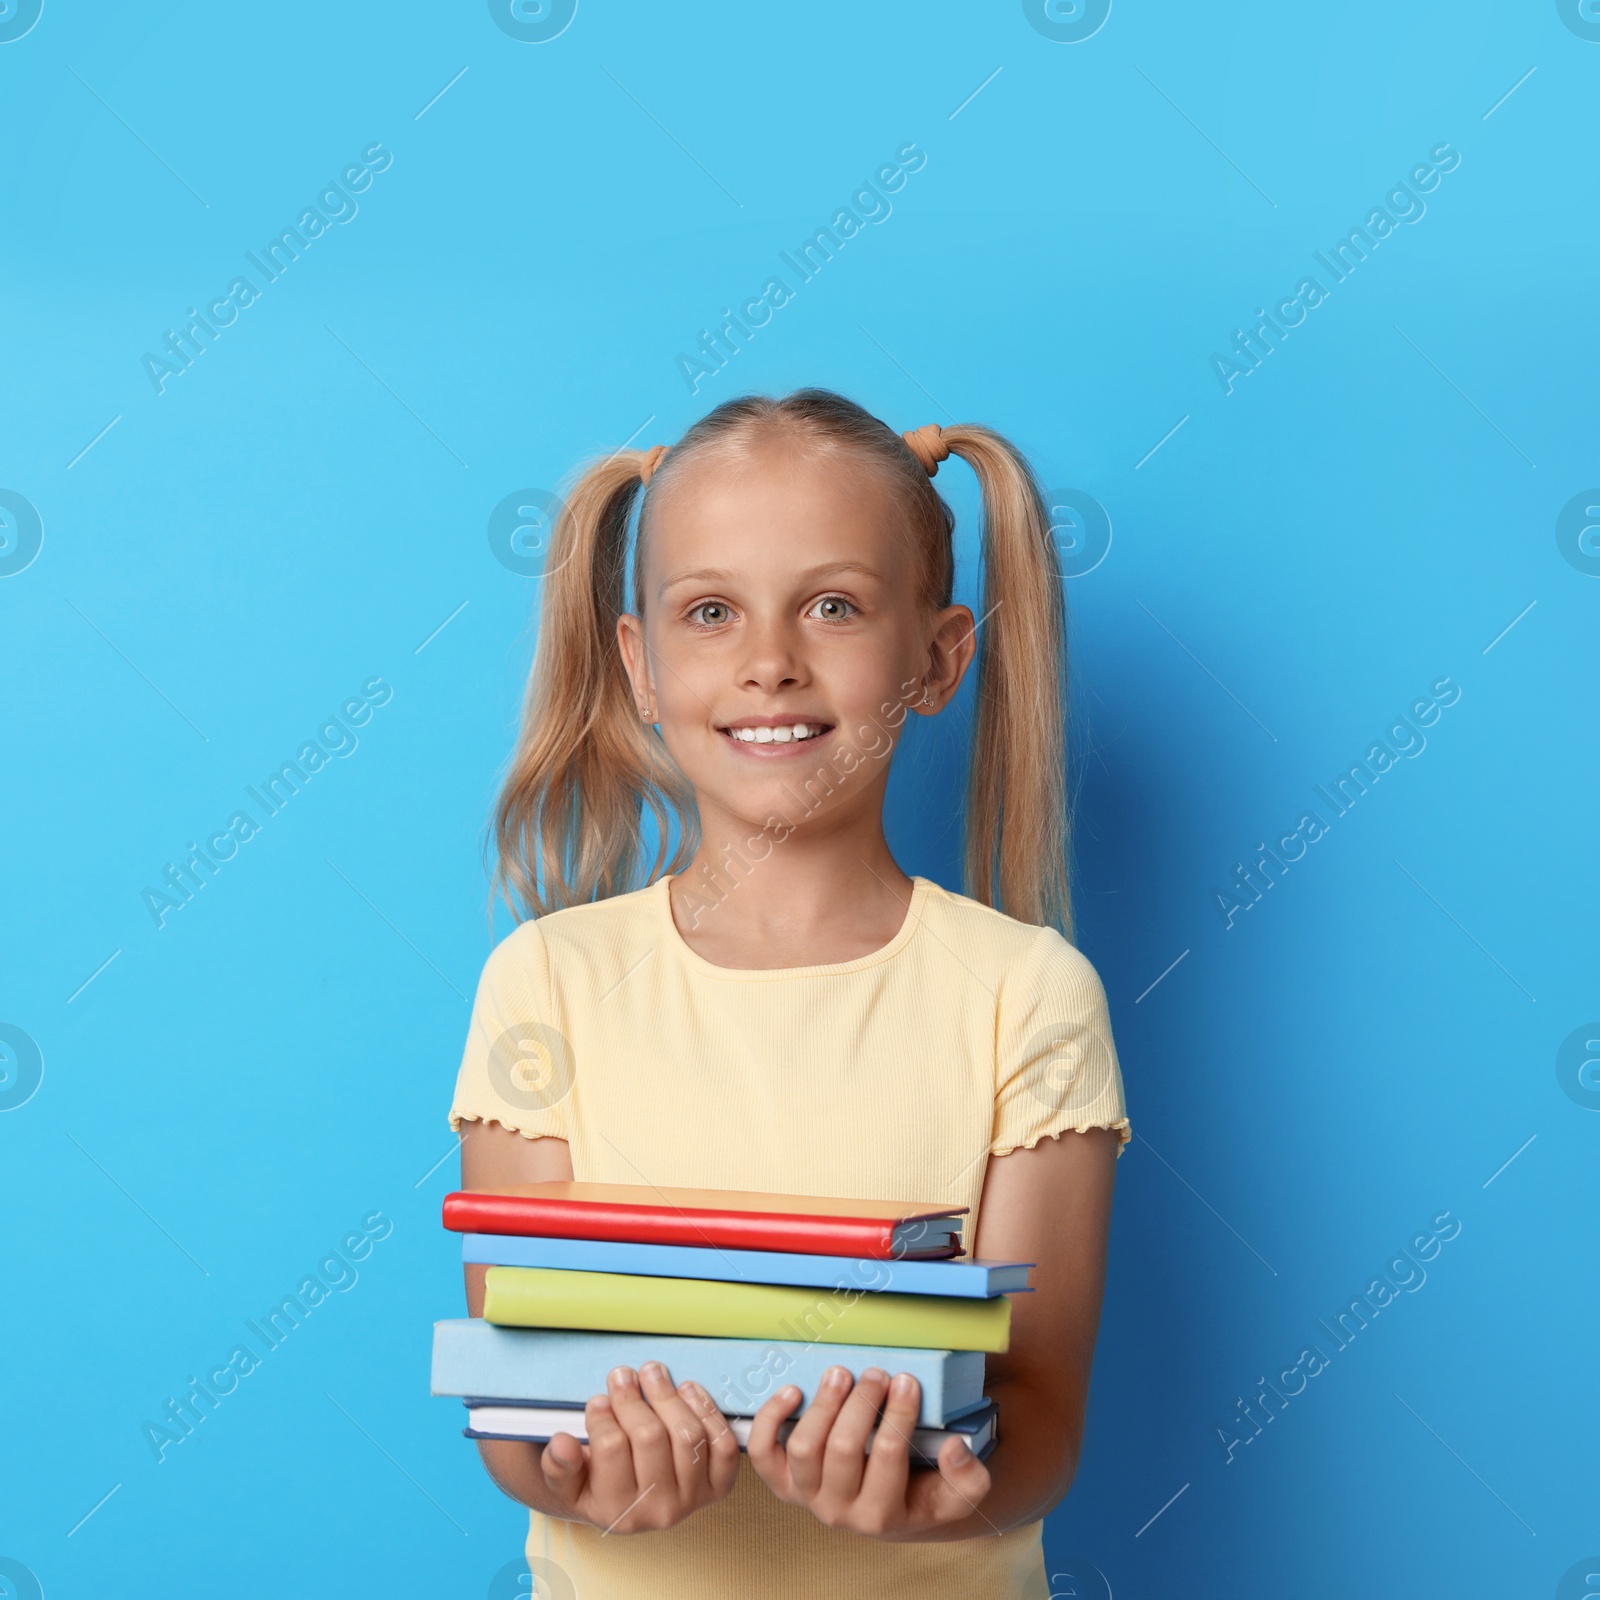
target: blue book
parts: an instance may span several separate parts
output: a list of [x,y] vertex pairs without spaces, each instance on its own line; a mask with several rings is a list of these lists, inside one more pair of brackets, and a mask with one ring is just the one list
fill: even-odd
[[606,1391],[606,1377],[615,1366],[638,1367],[652,1359],[665,1364],[674,1382],[697,1381],[726,1415],[751,1415],[782,1387],[792,1383],[802,1390],[802,1409],[809,1404],[826,1369],[838,1364],[856,1374],[873,1365],[891,1374],[908,1371],[922,1386],[918,1426],[938,1429],[984,1405],[984,1355],[976,1352],[501,1327],[473,1317],[435,1322],[431,1393],[477,1401],[580,1404]]
[[463,1234],[463,1262],[471,1263],[852,1290],[856,1292],[892,1292],[967,1298],[990,1298],[1028,1290],[1029,1262],[869,1260],[802,1254],[475,1233]]

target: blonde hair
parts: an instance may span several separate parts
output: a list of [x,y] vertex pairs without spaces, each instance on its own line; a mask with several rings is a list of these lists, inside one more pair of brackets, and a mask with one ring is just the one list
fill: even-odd
[[[648,452],[629,450],[595,463],[581,474],[558,517],[546,565],[540,625],[520,735],[495,809],[496,887],[516,915],[529,917],[629,891],[688,865],[700,840],[692,788],[656,733],[640,721],[615,637],[624,597],[629,523]],[[1023,922],[1071,931],[1065,741],[1067,666],[1062,582],[1044,499],[1026,459],[1004,437],[980,425],[944,427],[942,443],[971,466],[981,489],[983,516],[975,723],[967,788],[965,894]],[[954,516],[904,438],[858,405],[828,390],[808,388],[778,400],[754,395],[728,401],[694,424],[651,472],[639,519],[638,547],[644,546],[661,486],[683,475],[697,458],[736,455],[774,437],[793,449],[843,452],[884,472],[905,512],[904,530],[921,552],[919,601],[934,610],[952,603]],[[658,824],[655,858],[645,872],[641,822],[646,808]],[[643,565],[635,552],[632,611],[644,616]],[[678,842],[668,858],[668,818],[678,822]]]

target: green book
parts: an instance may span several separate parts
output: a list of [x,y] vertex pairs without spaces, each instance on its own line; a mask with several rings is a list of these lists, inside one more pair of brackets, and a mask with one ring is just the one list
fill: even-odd
[[1011,1302],[1002,1296],[980,1300],[957,1300],[950,1297],[657,1277],[557,1269],[492,1266],[488,1269],[484,1317],[489,1323],[517,1327],[596,1330],[721,1338],[997,1352],[1008,1349]]

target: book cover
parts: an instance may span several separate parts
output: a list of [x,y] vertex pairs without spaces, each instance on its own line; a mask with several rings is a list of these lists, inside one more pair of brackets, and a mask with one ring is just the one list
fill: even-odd
[[451,1193],[443,1203],[444,1226],[458,1231],[809,1253],[879,1259],[948,1255],[960,1252],[961,1220],[967,1209],[897,1201],[850,1200],[744,1192],[569,1182],[554,1182]]
[[1002,1297],[968,1300],[920,1295],[874,1295],[858,1290],[839,1292],[807,1287],[629,1275],[603,1272],[493,1266],[487,1272],[483,1319],[499,1325],[710,1337],[1004,1352],[1009,1344],[1010,1302]]
[[438,1395],[579,1404],[606,1391],[607,1374],[619,1364],[637,1368],[652,1358],[665,1364],[674,1382],[698,1381],[726,1415],[751,1415],[776,1392],[791,1382],[802,1391],[802,1408],[811,1401],[823,1373],[836,1364],[857,1374],[873,1365],[891,1374],[908,1371],[922,1385],[918,1426],[941,1427],[983,1405],[984,1355],[980,1352],[935,1351],[905,1347],[849,1346],[498,1327],[478,1317],[437,1321],[434,1330],[431,1392]]
[[466,1232],[462,1240],[462,1258],[465,1263],[610,1272],[650,1276],[796,1285],[830,1289],[975,1298],[1032,1291],[1027,1284],[1032,1263],[970,1259],[890,1261],[768,1251],[735,1250]]

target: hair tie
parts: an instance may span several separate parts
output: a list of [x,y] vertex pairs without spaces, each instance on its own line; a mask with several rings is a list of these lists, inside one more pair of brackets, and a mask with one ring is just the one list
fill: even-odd
[[938,463],[948,458],[950,450],[943,440],[941,427],[937,424],[930,424],[902,434],[903,440],[931,478],[936,475]]
[[647,487],[653,474],[670,448],[664,445],[656,445],[645,453],[639,467],[639,475],[642,485]]

